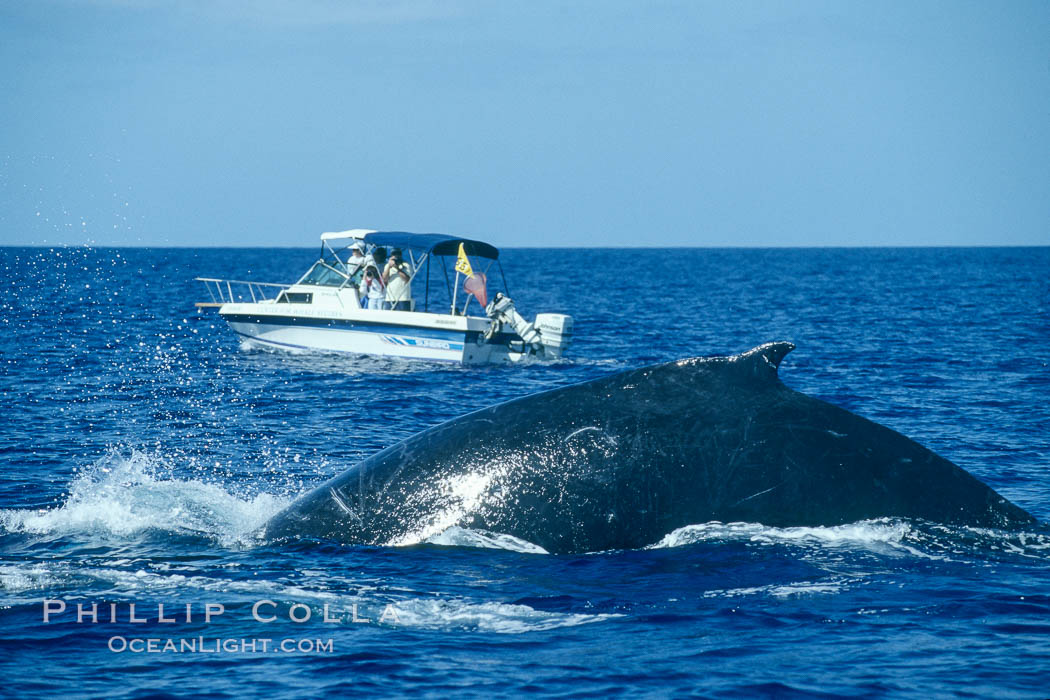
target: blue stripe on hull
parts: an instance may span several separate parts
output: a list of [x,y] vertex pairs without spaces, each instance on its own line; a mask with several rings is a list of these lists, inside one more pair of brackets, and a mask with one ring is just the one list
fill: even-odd
[[[324,352],[330,352],[351,355],[370,355],[373,353],[350,351],[326,348],[320,348],[276,341],[246,334],[231,328],[235,334],[254,342],[280,347],[311,351],[315,351],[320,350]],[[442,362],[460,364],[461,360],[453,360],[442,358],[430,358],[406,357],[406,359],[417,359],[434,362]],[[462,345],[457,349],[462,350]]]

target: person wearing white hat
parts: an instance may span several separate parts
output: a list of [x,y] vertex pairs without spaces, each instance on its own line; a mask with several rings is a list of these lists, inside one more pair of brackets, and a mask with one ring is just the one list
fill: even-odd
[[347,274],[352,277],[360,270],[364,269],[365,265],[371,262],[371,257],[364,254],[365,248],[363,242],[354,240],[356,241],[350,246],[351,256],[346,262]]

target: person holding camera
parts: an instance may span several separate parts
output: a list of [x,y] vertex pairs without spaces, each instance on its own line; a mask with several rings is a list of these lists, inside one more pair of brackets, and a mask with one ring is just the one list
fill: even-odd
[[386,300],[388,309],[410,311],[412,306],[411,280],[413,272],[412,265],[402,260],[402,251],[398,248],[394,248],[391,252],[383,273],[383,281],[386,286]]
[[375,265],[368,265],[365,270],[359,288],[363,308],[371,310],[380,310],[383,308],[385,296],[385,286]]

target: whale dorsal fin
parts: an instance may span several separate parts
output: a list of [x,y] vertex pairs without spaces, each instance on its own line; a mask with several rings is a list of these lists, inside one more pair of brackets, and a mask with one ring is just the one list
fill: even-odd
[[794,344],[784,341],[778,341],[762,344],[731,359],[735,362],[750,369],[749,373],[756,378],[769,379],[776,379],[779,366],[784,357],[795,348]]

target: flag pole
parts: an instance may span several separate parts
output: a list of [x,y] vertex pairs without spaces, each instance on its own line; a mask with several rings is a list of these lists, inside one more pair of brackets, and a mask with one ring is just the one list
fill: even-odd
[[453,295],[451,311],[452,315],[456,315],[456,302],[457,298],[459,277],[460,273],[457,268],[456,273],[455,282],[453,286]]

